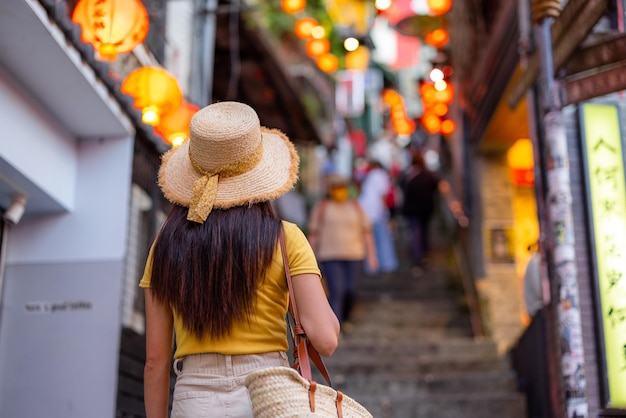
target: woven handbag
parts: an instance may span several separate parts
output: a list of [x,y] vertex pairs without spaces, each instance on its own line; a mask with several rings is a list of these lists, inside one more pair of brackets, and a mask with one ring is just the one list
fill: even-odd
[[[249,393],[255,418],[325,417],[354,418],[373,418],[371,414],[361,405],[353,399],[332,387],[328,372],[319,354],[308,340],[305,332],[299,320],[287,257],[283,231],[281,230],[279,238],[288,285],[290,300],[290,312],[295,324],[291,333],[294,341],[294,363],[293,368],[285,367],[273,367],[260,369],[251,373],[246,377],[245,384]],[[315,365],[327,382],[328,386],[316,383],[312,378],[311,367],[311,361]]]

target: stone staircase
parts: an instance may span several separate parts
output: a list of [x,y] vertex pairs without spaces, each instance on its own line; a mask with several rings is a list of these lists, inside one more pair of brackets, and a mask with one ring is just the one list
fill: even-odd
[[377,418],[526,418],[525,397],[516,390],[516,379],[507,359],[498,354],[495,344],[486,339],[478,340],[472,336],[468,313],[462,307],[462,300],[454,285],[454,273],[450,272],[444,257],[436,254],[431,266],[420,276],[413,276],[405,266],[398,274],[382,277],[366,277],[360,285],[359,299],[349,324],[344,328],[339,347],[333,356],[325,360],[335,387],[360,402]]

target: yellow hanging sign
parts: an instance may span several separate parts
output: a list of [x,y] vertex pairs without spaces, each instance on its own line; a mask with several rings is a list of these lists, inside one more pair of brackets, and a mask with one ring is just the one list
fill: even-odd
[[626,185],[618,109],[613,105],[588,103],[581,106],[584,125],[584,139],[588,163],[587,171],[591,204],[597,266],[598,287],[601,303],[607,376],[610,407],[626,407]]

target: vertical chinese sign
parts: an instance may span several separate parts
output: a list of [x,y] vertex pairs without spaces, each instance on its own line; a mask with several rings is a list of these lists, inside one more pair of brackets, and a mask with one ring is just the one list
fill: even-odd
[[609,403],[611,407],[626,407],[626,182],[624,168],[624,159],[620,131],[618,108],[613,105],[589,103],[582,105],[582,117],[584,125],[584,146],[587,157],[587,171],[595,246],[596,270],[601,307]]

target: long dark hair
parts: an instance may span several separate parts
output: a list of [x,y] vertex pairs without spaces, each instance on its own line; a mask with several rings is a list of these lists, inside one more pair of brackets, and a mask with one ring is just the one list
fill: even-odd
[[160,232],[154,247],[151,287],[156,299],[173,307],[181,317],[186,329],[199,338],[206,336],[217,338],[227,336],[235,322],[246,321],[251,317],[258,286],[271,262],[278,240],[281,224],[268,201],[250,205],[235,207],[226,210],[214,209],[203,224],[187,221],[187,208],[174,206]]

